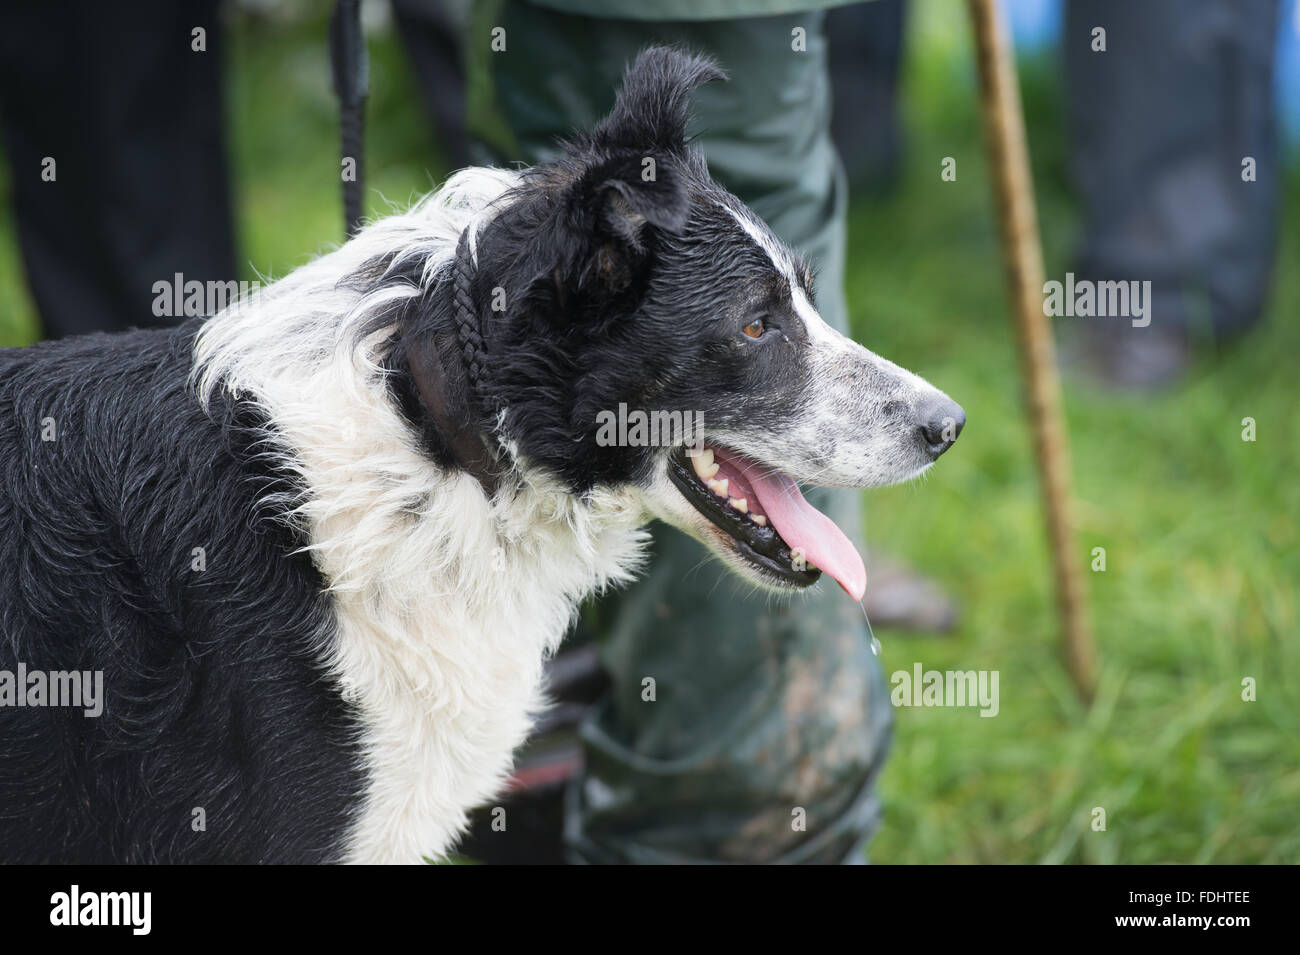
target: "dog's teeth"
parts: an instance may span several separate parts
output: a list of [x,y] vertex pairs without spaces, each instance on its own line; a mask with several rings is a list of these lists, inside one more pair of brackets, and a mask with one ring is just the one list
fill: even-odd
[[729,479],[724,479],[718,480],[708,480],[708,486],[717,496],[725,498],[728,496]]
[[766,526],[767,520],[766,516],[761,514],[752,514],[751,519],[760,526]]
[[707,481],[716,476],[720,466],[714,462],[712,449],[707,449],[692,456],[692,462],[695,472],[702,480]]
[[741,513],[748,513],[748,504],[746,498],[737,498],[728,500],[729,505]]

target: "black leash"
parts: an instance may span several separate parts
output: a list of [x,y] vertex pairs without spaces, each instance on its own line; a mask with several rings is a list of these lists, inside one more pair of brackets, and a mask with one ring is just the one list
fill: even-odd
[[[337,0],[330,24],[330,52],[334,91],[340,102],[341,142],[344,174],[342,185],[346,230],[349,237],[356,234],[362,225],[364,104],[368,93],[368,59],[362,27],[360,0]],[[346,165],[349,159],[352,164],[350,171]]]

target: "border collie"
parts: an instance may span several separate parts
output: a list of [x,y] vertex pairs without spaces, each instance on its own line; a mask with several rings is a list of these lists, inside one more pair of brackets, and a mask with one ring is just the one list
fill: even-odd
[[[553,163],[519,171],[468,168],[407,212],[372,223],[344,245],[201,324],[45,343],[0,354],[0,862],[416,862],[449,852],[473,808],[497,794],[542,700],[543,659],[558,646],[582,599],[634,574],[653,517],[693,534],[745,579],[772,589],[804,589],[826,572],[857,600],[867,586],[863,563],[847,537],[801,496],[799,482],[858,489],[918,476],[952,443],[965,418],[959,406],[926,382],[834,332],[816,313],[809,268],[736,198],[718,186],[684,138],[691,89],[722,74],[708,59],[652,48],[631,67],[611,114]],[[652,414],[681,412],[703,422],[703,442],[598,441],[598,418],[622,406]],[[51,685],[74,678],[103,685],[100,714],[57,698]]]

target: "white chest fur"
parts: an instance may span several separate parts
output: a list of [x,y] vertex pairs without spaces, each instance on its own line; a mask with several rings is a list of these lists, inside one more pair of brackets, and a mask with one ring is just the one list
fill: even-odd
[[[464,533],[446,534],[445,520],[426,515],[395,547],[412,553],[383,563],[390,569],[364,581],[341,581],[334,592],[339,634],[331,663],[347,695],[355,699],[363,719],[368,790],[347,843],[346,861],[365,863],[412,863],[447,852],[464,826],[467,811],[500,791],[515,749],[527,736],[532,717],[541,707],[542,660],[559,645],[580,598],[610,579],[622,577],[634,562],[640,539],[632,519],[618,519],[606,509],[598,531],[595,513],[522,517],[543,522],[527,528],[507,518],[497,524],[504,532],[487,548],[472,546]],[[473,479],[461,475],[449,493],[432,497],[429,506],[472,526],[487,508]]]
[[[316,381],[314,375],[287,394],[277,385],[262,392],[281,440],[290,446],[283,463],[297,472],[307,493],[291,510],[310,540],[311,555],[329,584],[337,628],[322,656],[364,721],[363,744],[368,783],[343,852],[345,862],[415,862],[447,852],[464,826],[467,811],[498,792],[539,707],[543,659],[558,646],[582,599],[604,586],[631,577],[643,542],[641,504],[629,493],[598,492],[580,501],[538,476],[489,502],[474,477],[442,471],[420,450],[383,389]],[[316,395],[308,405],[294,396]]]

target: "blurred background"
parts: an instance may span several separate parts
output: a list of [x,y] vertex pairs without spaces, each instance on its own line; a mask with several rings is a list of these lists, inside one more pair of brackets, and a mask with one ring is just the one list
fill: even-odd
[[[878,862],[1298,862],[1300,856],[1300,435],[1295,366],[1300,350],[1300,16],[1296,1],[1241,4],[1242,16],[1277,17],[1273,101],[1254,105],[1277,116],[1278,163],[1266,194],[1277,219],[1277,247],[1230,334],[1216,334],[1217,314],[1189,317],[1193,340],[1147,380],[1114,381],[1065,317],[1059,319],[1081,551],[1106,548],[1106,570],[1087,573],[1102,670],[1093,707],[1080,705],[1059,662],[1049,563],[977,108],[972,44],[964,5],[948,0],[907,0],[895,125],[853,123],[852,53],[837,98],[837,129],[852,179],[847,293],[856,338],[937,384],[963,404],[970,420],[959,446],[925,482],[871,492],[866,498],[866,532],[872,546],[905,559],[938,580],[963,610],[956,630],[945,634],[878,632],[886,673],[920,659],[928,669],[999,669],[1002,699],[998,718],[982,719],[971,709],[897,709],[893,748],[880,785],[887,816],[871,847]],[[222,8],[222,50],[238,279],[265,281],[282,275],[342,241],[337,105],[330,86],[327,4],[240,0]],[[1067,8],[1051,0],[1005,0],[1014,28],[1049,280],[1062,278],[1086,257],[1087,211],[1081,198],[1061,37]],[[436,128],[387,3],[366,3],[370,82],[365,145],[367,214],[379,216],[433,188],[466,154],[446,125]],[[42,326],[18,245],[13,170],[0,153],[0,347],[40,338]],[[1111,824],[1101,833],[1086,825],[1093,807],[1104,806]],[[957,180],[940,181],[942,157],[957,158]],[[1257,681],[1256,701],[1242,701],[1242,679]],[[1256,421],[1256,441],[1241,440],[1246,417]]]

